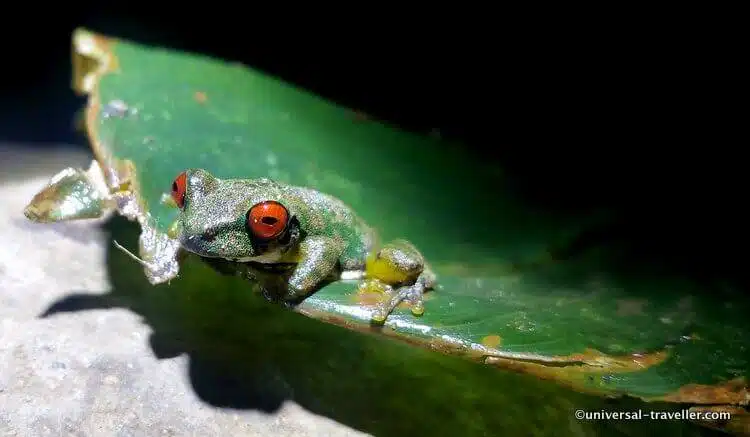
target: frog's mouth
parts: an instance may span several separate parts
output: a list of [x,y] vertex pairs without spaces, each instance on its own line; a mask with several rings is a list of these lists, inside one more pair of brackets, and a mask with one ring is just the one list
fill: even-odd
[[281,249],[268,251],[259,255],[250,257],[228,258],[221,258],[227,261],[241,263],[250,263],[264,265],[291,264],[296,264],[295,260],[285,257]]
[[248,256],[222,256],[215,253],[206,239],[200,236],[192,236],[184,239],[181,244],[184,249],[201,257],[237,263],[279,264],[296,262],[296,259],[285,256],[286,248],[275,244],[266,248],[264,251]]
[[279,274],[290,273],[294,268],[298,264],[294,263],[267,263],[251,262],[247,262],[248,267],[258,270],[266,272],[275,274]]

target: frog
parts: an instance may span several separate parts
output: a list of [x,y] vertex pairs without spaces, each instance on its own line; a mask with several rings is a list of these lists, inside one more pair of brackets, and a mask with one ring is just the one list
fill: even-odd
[[246,179],[222,179],[202,168],[185,169],[174,179],[169,194],[164,196],[164,203],[178,210],[176,218],[168,228],[167,235],[179,243],[182,249],[206,259],[217,259],[235,263],[250,263],[268,266],[291,265],[291,271],[280,294],[280,301],[293,305],[311,295],[329,280],[359,279],[361,290],[375,290],[383,294],[370,316],[373,324],[382,324],[401,302],[408,303],[414,317],[424,314],[424,293],[437,287],[437,277],[417,247],[406,239],[398,239],[380,245],[376,231],[340,199],[312,188],[285,184],[268,178]]
[[137,194],[132,179],[133,170],[127,162],[116,165],[102,165],[96,158],[87,169],[70,167],[58,172],[41,191],[37,193],[24,210],[26,218],[39,224],[76,220],[104,219],[114,212],[139,224],[141,231],[138,241],[138,256],[116,241],[113,245],[143,267],[146,278],[152,285],[168,284],[179,276],[181,255],[192,251],[213,267],[212,259],[241,265],[292,266],[291,276],[258,274],[249,279],[270,278],[275,287],[282,287],[282,301],[292,307],[312,294],[328,281],[358,279],[360,291],[381,293],[383,297],[371,313],[371,322],[381,325],[400,303],[406,302],[415,316],[424,314],[424,292],[438,288],[436,275],[416,246],[407,240],[399,239],[380,245],[376,232],[347,205],[339,199],[311,188],[289,185],[265,178],[251,179],[221,179],[202,169],[189,169],[181,172],[162,196],[162,203],[178,210],[176,219],[163,231]]

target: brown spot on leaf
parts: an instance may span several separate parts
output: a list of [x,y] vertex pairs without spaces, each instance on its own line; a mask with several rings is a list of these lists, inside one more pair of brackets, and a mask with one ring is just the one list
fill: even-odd
[[200,104],[204,104],[207,100],[207,96],[205,92],[200,91],[196,91],[194,94],[194,100]]
[[745,379],[740,377],[715,385],[689,384],[682,387],[675,392],[659,398],[661,400],[675,402],[699,404],[717,404],[740,405],[748,405],[750,402],[750,390]]
[[483,337],[481,343],[485,346],[491,348],[496,348],[501,345],[502,341],[502,338],[498,335],[490,335]]
[[640,315],[644,314],[644,306],[647,306],[648,301],[644,299],[617,299],[617,316],[625,316]]

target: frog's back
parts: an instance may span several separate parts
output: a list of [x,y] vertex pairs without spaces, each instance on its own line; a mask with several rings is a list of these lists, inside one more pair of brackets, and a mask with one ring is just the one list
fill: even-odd
[[302,228],[310,235],[320,235],[339,238],[345,242],[346,248],[342,257],[342,262],[363,262],[373,247],[375,238],[374,231],[346,204],[338,198],[307,187],[287,186],[284,193],[291,213],[297,217]]

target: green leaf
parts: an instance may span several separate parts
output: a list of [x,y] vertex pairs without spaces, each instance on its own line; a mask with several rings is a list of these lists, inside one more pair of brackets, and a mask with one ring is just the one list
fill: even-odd
[[[159,309],[175,304],[179,320],[200,320],[206,326],[183,326],[191,343],[211,356],[234,357],[242,365],[248,358],[236,349],[251,331],[259,333],[246,348],[261,351],[275,365],[327,368],[300,377],[307,396],[319,393],[323,405],[335,396],[337,384],[355,400],[350,409],[362,408],[366,386],[377,397],[393,397],[378,404],[382,411],[349,411],[342,415],[387,420],[400,410],[420,410],[423,421],[396,430],[416,432],[434,417],[455,417],[455,432],[470,435],[520,428],[534,435],[570,435],[602,429],[633,433],[647,425],[576,421],[570,416],[575,405],[594,407],[596,398],[582,392],[611,396],[620,394],[694,404],[746,404],[748,302],[732,296],[709,298],[686,281],[655,278],[621,278],[600,269],[597,262],[611,247],[558,261],[554,255],[588,230],[607,220],[606,214],[564,218],[540,215],[514,198],[502,171],[461,150],[459,146],[425,135],[404,132],[290,86],[247,67],[197,55],[144,46],[78,31],[75,36],[76,89],[90,95],[86,119],[92,146],[100,162],[129,171],[131,184],[164,231],[176,215],[159,201],[182,169],[202,167],[223,178],[269,177],[285,182],[313,187],[343,199],[380,232],[382,239],[408,238],[422,250],[439,275],[441,288],[430,293],[423,318],[398,309],[382,330],[369,326],[366,297],[356,293],[356,284],[340,282],[328,285],[297,307],[299,313],[356,331],[381,333],[380,338],[354,333],[256,302],[252,284],[219,275],[191,257],[181,265],[181,278],[153,293],[165,295]],[[124,258],[113,263],[113,275],[137,275],[138,265]],[[236,336],[225,344],[206,334],[213,329]],[[150,312],[150,323],[159,324],[160,311]],[[394,432],[370,421],[365,427]],[[294,356],[294,363],[284,363],[284,356]],[[671,430],[683,429],[681,424],[670,423]],[[542,404],[544,413],[530,411]]]

